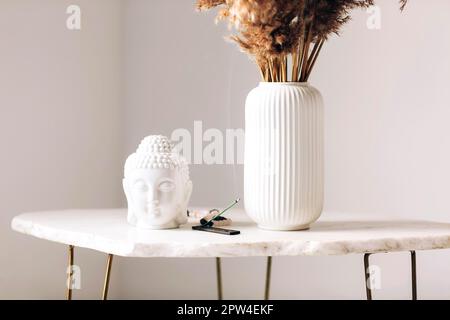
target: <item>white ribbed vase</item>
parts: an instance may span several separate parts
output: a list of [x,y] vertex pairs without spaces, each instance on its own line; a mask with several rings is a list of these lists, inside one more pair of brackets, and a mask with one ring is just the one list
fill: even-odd
[[324,135],[323,102],[321,94],[318,90],[306,83],[261,83],[258,87],[251,91],[247,98],[245,120],[246,125],[244,190],[245,194],[245,206],[247,214],[258,224],[260,228],[272,230],[300,230],[307,229],[320,217],[323,207],[324,172],[323,139]]

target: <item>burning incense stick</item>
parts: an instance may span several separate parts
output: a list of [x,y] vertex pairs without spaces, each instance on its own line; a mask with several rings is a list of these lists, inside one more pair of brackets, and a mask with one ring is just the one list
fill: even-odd
[[211,219],[205,223],[202,224],[202,226],[207,226],[216,219],[221,216],[226,212],[233,207],[238,203],[239,203],[240,199],[241,198],[237,198],[236,200],[225,209],[221,212],[216,215]]

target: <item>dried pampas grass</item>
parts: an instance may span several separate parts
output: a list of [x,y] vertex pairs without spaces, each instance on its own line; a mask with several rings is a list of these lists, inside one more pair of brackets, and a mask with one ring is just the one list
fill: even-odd
[[[374,5],[374,0],[197,0],[197,8],[202,11],[219,7],[218,20],[228,20],[231,26],[237,30],[237,34],[230,37],[240,46],[243,51],[252,56],[259,67],[264,81],[271,82],[307,82],[325,41],[333,34],[338,34],[342,26],[350,20],[350,13],[353,9],[364,8]],[[407,0],[400,0],[401,10],[405,7]],[[290,64],[291,73],[289,74],[288,64]]]

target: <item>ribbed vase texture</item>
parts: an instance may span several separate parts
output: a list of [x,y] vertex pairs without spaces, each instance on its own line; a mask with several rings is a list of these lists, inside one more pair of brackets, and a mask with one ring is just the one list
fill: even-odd
[[324,124],[323,115],[324,109],[322,97],[318,90],[306,83],[261,83],[258,87],[251,91],[247,98],[246,105],[245,121],[246,125],[244,190],[245,194],[245,206],[247,214],[258,224],[260,228],[272,230],[299,230],[306,229],[320,217],[323,207],[324,171]]

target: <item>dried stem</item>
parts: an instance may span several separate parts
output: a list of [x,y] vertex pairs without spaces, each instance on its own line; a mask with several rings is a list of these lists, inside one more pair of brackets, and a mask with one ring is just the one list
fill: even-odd
[[306,75],[307,70],[307,66],[309,57],[310,46],[312,39],[312,27],[313,23],[311,23],[307,35],[302,55],[303,55],[302,63],[301,67],[300,82],[303,82]]
[[269,82],[270,79],[269,74],[269,70],[267,66],[266,66],[264,70],[264,75],[263,79],[265,82]]
[[288,71],[287,73],[288,65],[288,60],[286,55],[282,60],[282,82],[287,82],[288,80]]
[[292,81],[297,81],[298,77],[298,69],[299,59],[299,55],[298,48],[292,55],[292,64],[293,62],[292,69]]
[[308,69],[307,72],[305,80],[307,82],[316,62],[325,41],[326,40],[322,39],[319,42],[319,44],[316,51],[315,52],[311,63],[310,64]]
[[306,74],[307,74],[310,67],[313,61],[320,46],[320,44],[321,40],[315,42],[312,50],[309,56],[306,66]]

